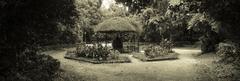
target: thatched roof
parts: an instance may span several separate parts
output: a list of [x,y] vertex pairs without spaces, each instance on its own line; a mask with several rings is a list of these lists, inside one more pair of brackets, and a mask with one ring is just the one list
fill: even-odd
[[131,23],[133,22],[128,19],[129,18],[114,17],[114,18],[109,19],[102,22],[103,23],[98,24],[98,26],[94,28],[94,31],[97,32],[137,32],[141,29],[134,23]]
[[143,24],[140,24],[142,23],[138,20],[139,19],[134,17],[132,18],[128,18],[131,24],[135,27],[136,31],[134,32],[137,32],[139,35],[143,30]]

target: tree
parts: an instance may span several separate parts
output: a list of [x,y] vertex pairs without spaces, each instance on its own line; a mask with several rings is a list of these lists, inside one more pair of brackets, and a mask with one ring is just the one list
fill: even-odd
[[83,41],[86,41],[91,42],[92,37],[94,33],[93,31],[93,27],[102,21],[102,14],[99,9],[101,6],[101,0],[76,0],[75,2],[76,9],[78,13],[77,12],[78,19],[76,20],[77,24],[80,28],[77,30],[80,30],[82,32],[83,36],[82,38],[84,38]]
[[141,11],[141,9],[143,9],[147,7],[148,6],[150,6],[150,2],[151,4],[153,0],[116,0],[116,2],[120,3],[124,3],[122,4],[129,7],[129,11],[133,13],[137,13],[135,12],[140,13]]
[[[237,0],[226,1],[226,0],[182,0],[182,2],[174,8],[171,8],[176,11],[180,11],[182,13],[193,14],[193,18],[190,20],[189,25],[189,29],[193,28],[191,29],[197,30],[203,33],[204,33],[202,39],[207,39],[207,43],[206,40],[204,45],[203,43],[203,47],[207,48],[211,48],[216,44],[225,39],[236,40],[234,41],[239,40],[239,24],[239,10],[235,9],[240,6],[239,1]],[[210,43],[215,43],[210,45],[209,46]],[[212,50],[212,52],[214,48],[215,49],[214,47]],[[212,33],[217,33],[215,34]]]
[[[207,18],[207,20],[211,25],[212,28],[211,29],[216,32],[222,36],[226,39],[238,40],[240,39],[239,35],[240,35],[239,31],[240,29],[238,26],[239,26],[239,21],[240,23],[239,16],[240,16],[239,13],[240,13],[238,9],[235,8],[238,8],[240,6],[239,2],[240,2],[239,0],[233,0],[229,1],[223,0],[187,0],[183,0],[184,4],[186,4],[187,7],[189,7],[189,9],[185,11],[192,13],[201,13],[205,15],[205,18]],[[211,24],[212,23],[214,24]]]
[[[59,67],[59,63],[50,56],[42,55],[37,54],[39,46],[49,45],[61,43],[74,43],[77,41],[77,37],[78,32],[74,30],[76,28],[75,23],[76,16],[76,12],[73,0],[50,0],[46,1],[38,0],[2,0],[0,3],[0,38],[1,36],[0,45],[1,45],[0,50],[1,73],[0,78],[4,81],[13,81],[17,80],[22,81],[35,81],[40,79],[43,80],[50,80],[54,77],[52,76]],[[68,37],[70,39],[64,39]],[[63,37],[63,39],[60,38]]]
[[169,0],[116,0],[117,3],[121,3],[129,8],[129,11],[132,13],[141,13],[142,11],[142,9],[151,8],[152,8],[156,9],[157,13],[161,15],[164,15],[166,11],[169,4]]

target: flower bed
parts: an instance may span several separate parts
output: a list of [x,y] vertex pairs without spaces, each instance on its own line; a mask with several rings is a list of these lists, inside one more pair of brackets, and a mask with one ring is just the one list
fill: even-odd
[[152,61],[167,60],[171,60],[176,59],[178,58],[178,54],[173,52],[172,49],[173,44],[169,41],[167,40],[162,40],[163,41],[159,44],[161,45],[151,45],[147,47],[144,51],[144,54],[137,54],[132,56],[136,58],[137,58],[143,61]]
[[169,60],[173,60],[178,59],[178,54],[176,53],[169,53],[168,55],[155,57],[151,58],[150,58],[144,54],[142,52],[141,54],[137,54],[133,55],[133,57],[141,60],[142,61],[156,61]]
[[110,50],[109,48],[105,47],[101,46],[103,45],[98,44],[98,45],[89,46],[81,45],[78,47],[77,48],[75,51],[71,51],[67,52],[67,55],[66,53],[65,58],[70,59],[77,60],[81,61],[88,62],[96,64],[105,63],[128,63],[131,61],[125,56],[121,56],[120,53],[114,50]]

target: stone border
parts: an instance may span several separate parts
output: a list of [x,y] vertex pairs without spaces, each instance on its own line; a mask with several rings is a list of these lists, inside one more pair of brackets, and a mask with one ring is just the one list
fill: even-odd
[[174,60],[178,59],[178,55],[180,54],[176,53],[171,53],[171,54],[167,56],[162,56],[164,57],[161,56],[153,58],[143,57],[145,58],[140,57],[137,55],[133,55],[133,57],[140,60],[145,62],[156,61],[170,60]]

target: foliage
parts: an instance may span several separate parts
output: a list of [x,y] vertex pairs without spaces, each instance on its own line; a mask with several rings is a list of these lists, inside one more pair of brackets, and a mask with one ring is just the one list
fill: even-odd
[[194,14],[190,21],[188,23],[188,29],[193,29],[194,31],[201,32],[205,33],[211,30],[211,25],[208,20],[205,16],[206,15],[202,14],[198,13],[199,14]]
[[[121,3],[129,8],[129,12],[135,15],[130,15],[131,18],[131,16],[136,17],[138,17],[136,21],[140,22],[142,24],[143,28],[142,30],[143,30],[141,37],[140,35],[141,40],[151,42],[159,42],[163,36],[162,36],[164,31],[171,26],[166,25],[169,24],[162,18],[166,18],[164,16],[167,11],[169,5],[170,5],[168,0],[116,0],[117,3]],[[165,34],[168,32],[164,33]]]
[[76,21],[76,25],[79,26],[79,29],[74,29],[76,30],[80,30],[78,31],[83,33],[83,39],[84,37],[83,41],[86,41],[91,42],[91,38],[94,33],[93,29],[95,26],[96,25],[102,21],[102,14],[99,9],[101,5],[101,0],[75,0],[75,3],[74,3],[77,13],[78,11],[77,15],[78,19]]
[[80,26],[83,27],[83,28],[92,26],[93,25],[97,25],[100,21],[101,23],[101,14],[99,10],[99,9],[101,5],[101,1],[99,0],[76,0],[75,3],[77,12],[80,12],[78,13],[77,13],[79,18],[79,20],[77,21]]
[[169,4],[169,1],[167,0],[116,0],[117,3],[121,3],[129,8],[129,11],[132,13],[141,13],[142,11],[142,9],[151,8],[152,8],[156,9],[158,14],[163,15],[164,15]]
[[[164,16],[153,16],[148,18],[150,19],[147,19],[143,29],[144,29],[144,31],[143,33],[145,41],[155,42],[159,42],[162,38],[167,39],[165,38],[170,39],[173,41],[182,41],[186,40],[187,37],[189,37],[188,32],[190,32],[191,31],[187,30],[187,23],[190,17],[185,14],[179,13],[180,12],[175,12],[170,9],[168,9],[168,10]],[[146,15],[145,18],[147,17]]]
[[146,24],[148,25],[145,25],[143,29],[144,29],[144,34],[143,32],[144,38],[145,40],[151,42],[159,42],[161,39],[161,27],[160,29],[159,24],[157,18],[156,20],[154,19],[149,20],[149,23]]
[[240,0],[233,0],[229,1],[223,0],[183,0],[183,3],[181,4],[185,5],[186,8],[184,9],[183,10],[189,13],[200,13],[205,15],[209,23],[213,23],[211,27],[212,27],[213,31],[215,31],[219,33],[221,35],[226,39],[230,39],[239,40],[240,33],[239,32],[239,21],[240,23],[239,16],[239,10],[235,8],[237,8],[240,6],[239,1]]
[[95,59],[102,61],[101,60],[116,59],[118,58],[118,54],[117,56],[116,53],[112,51],[108,48],[106,47],[101,46],[103,45],[97,44],[99,45],[88,46],[82,45],[78,47],[76,51],[76,55],[79,57],[83,57]]
[[[39,46],[51,45],[56,44],[65,44],[74,43],[80,40],[79,35],[80,33],[76,24],[75,19],[77,19],[76,14],[77,13],[75,9],[74,2],[73,0],[49,0],[45,1],[39,0],[1,0],[0,3],[0,39],[1,37],[0,43],[1,47],[0,48],[0,57],[5,59],[0,59],[1,63],[1,77],[8,78],[12,81],[21,80],[26,81],[38,81],[42,79],[45,81],[49,81],[56,70],[58,70],[58,62],[50,57],[45,55],[38,55],[37,53]],[[29,52],[24,50],[29,49]]]
[[[239,80],[239,76],[240,70],[239,72],[240,66],[240,62],[239,64],[240,58],[240,50],[239,43],[235,43],[234,41],[227,41],[220,43],[218,46],[218,51],[216,53],[222,58],[218,61],[221,63],[225,63],[229,66],[226,68],[226,66],[221,66],[216,69],[221,69],[219,70],[218,71],[218,76],[221,78],[226,78],[226,77],[231,79],[233,81]],[[230,72],[229,70],[230,68]],[[225,68],[227,69],[224,69]]]
[[[3,12],[2,14],[4,15],[1,20],[5,20],[0,23],[2,23],[2,27],[8,27],[3,30],[3,31],[7,31],[6,33],[12,34],[11,33],[17,34],[19,38],[17,39],[21,40],[22,37],[27,38],[25,39],[30,38],[26,41],[33,43],[33,42],[42,45],[46,45],[60,43],[73,43],[78,40],[74,40],[75,38],[79,38],[74,35],[73,39],[72,37],[71,39],[72,34],[78,34],[76,30],[72,30],[75,29],[75,23],[76,15],[75,17],[76,12],[74,8],[73,2],[72,0],[68,0],[54,1],[53,0],[49,1],[33,1],[29,0],[11,1],[8,0],[2,10]],[[72,42],[65,42],[66,40],[65,39],[61,40],[61,38],[70,38],[71,41],[72,39]],[[71,33],[70,34],[66,34],[61,32]],[[18,30],[14,30],[15,28],[16,26]],[[70,12],[68,13],[63,13],[65,12]],[[52,5],[52,4],[56,4],[57,5]],[[9,31],[13,31],[14,32],[9,32]]]
[[19,62],[17,62],[17,70],[16,74],[17,78],[18,81],[52,81],[60,67],[60,62],[58,60],[54,59],[51,57],[47,55],[41,54],[37,54],[36,51],[28,50],[26,50],[20,55],[18,57]]
[[150,2],[151,3],[153,2],[150,0],[116,0],[116,2],[121,3],[122,3],[127,6],[129,7],[129,11],[135,13],[135,12],[139,13],[141,10],[142,9],[143,9],[148,6],[150,6]]
[[160,22],[163,22],[163,18],[162,16],[158,16],[154,15],[156,14],[153,9],[154,8],[148,8],[144,10],[142,14],[140,14],[142,18],[143,28],[142,38],[146,41],[151,42],[158,42],[160,41],[162,36],[161,35],[161,31],[163,30],[161,26],[164,25]]
[[129,15],[129,13],[126,7],[121,4],[111,4],[109,9],[101,9],[101,14],[103,15],[104,19],[108,19],[114,17],[125,17]]
[[[236,8],[240,7],[240,1],[238,0],[182,0],[183,2],[182,4],[186,5],[186,9],[183,10],[187,12],[188,13],[199,13],[203,15],[195,18],[197,19],[193,21],[195,21],[198,22],[194,25],[202,26],[200,25],[209,27],[210,28],[206,28],[204,27],[203,29],[214,31],[219,35],[215,37],[221,40],[219,41],[214,43],[218,43],[223,40],[236,40],[236,43],[231,42],[220,43],[217,50],[217,54],[221,56],[222,57],[222,61],[224,61],[228,63],[232,63],[237,64],[233,66],[237,66],[239,70],[239,44],[236,44],[239,43],[240,35],[239,31],[240,29],[239,27],[240,23],[239,16],[240,18],[240,10]],[[212,44],[209,48],[213,47],[214,44]],[[238,74],[239,76],[239,71],[236,71],[234,72],[238,72],[237,76]],[[208,42],[212,42],[211,40]],[[230,73],[231,75],[233,74],[231,73]],[[222,37],[217,37],[220,36]]]
[[216,46],[220,41],[221,40],[219,36],[216,32],[212,31],[208,31],[210,32],[205,32],[207,33],[198,39],[201,41],[201,47],[202,53],[206,53],[211,52],[216,50]]
[[[223,37],[220,38],[220,36],[218,36],[223,34],[220,34],[221,29],[219,29],[221,26],[221,21],[218,20],[211,16],[203,7],[205,7],[207,6],[202,4],[208,4],[203,1],[196,1],[198,0],[191,1],[187,0],[183,0],[179,5],[175,5],[170,7],[169,9],[174,12],[181,14],[183,14],[179,16],[181,17],[185,17],[189,16],[189,18],[187,18],[187,22],[188,23],[183,24],[189,29],[187,30],[192,30],[197,33],[203,36],[200,39],[200,40],[202,43],[201,47],[204,54],[205,53],[210,52],[215,50],[215,45],[219,43],[222,39]],[[190,18],[192,19],[188,20]]]
[[229,42],[225,43],[221,43],[219,44],[217,53],[221,58],[222,56],[222,61],[229,63],[238,63],[240,60],[240,55],[239,57],[240,51],[240,49],[239,44],[232,42]]
[[145,55],[150,58],[152,58],[160,56],[165,56],[169,54],[171,52],[172,52],[173,43],[170,41],[166,40],[162,40],[160,44],[160,45],[155,46],[157,45],[152,45],[148,47],[145,51]]

